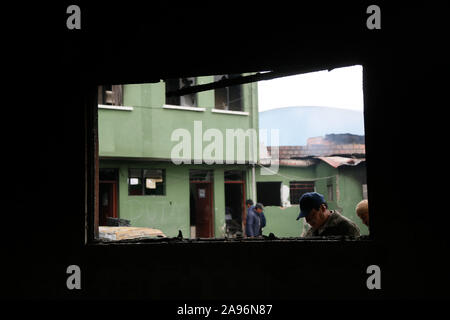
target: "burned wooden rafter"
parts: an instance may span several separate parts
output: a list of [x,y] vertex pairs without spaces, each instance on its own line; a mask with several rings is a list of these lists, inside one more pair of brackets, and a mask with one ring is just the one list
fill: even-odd
[[296,68],[289,71],[271,71],[263,73],[259,72],[253,75],[243,76],[239,76],[235,78],[229,79],[223,79],[211,83],[192,86],[183,88],[176,90],[170,91],[166,93],[166,97],[173,97],[196,93],[211,90],[222,88],[235,85],[240,85],[260,81],[269,80],[282,77],[311,72],[318,71],[318,67],[303,67],[298,69]]

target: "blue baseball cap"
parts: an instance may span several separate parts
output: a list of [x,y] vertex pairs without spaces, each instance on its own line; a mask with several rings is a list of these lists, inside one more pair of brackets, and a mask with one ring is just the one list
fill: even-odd
[[325,199],[324,199],[323,195],[320,194],[316,192],[309,192],[302,195],[299,200],[300,211],[299,215],[296,220],[298,220],[301,218],[306,217],[313,208],[317,208],[318,207],[322,204],[326,203]]

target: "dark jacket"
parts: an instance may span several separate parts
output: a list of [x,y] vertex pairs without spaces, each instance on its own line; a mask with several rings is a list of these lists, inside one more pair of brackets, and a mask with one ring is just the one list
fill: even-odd
[[334,210],[331,210],[331,214],[327,220],[320,228],[316,229],[310,228],[304,237],[325,236],[350,236],[357,237],[361,235],[359,229],[355,223]]
[[261,223],[260,228],[260,235],[262,235],[262,227],[263,229],[266,225],[266,219],[264,213],[265,212],[261,212],[260,217],[261,218],[260,223]]
[[246,233],[247,237],[251,237],[258,236],[262,235],[262,228],[266,225],[266,221],[265,217],[263,213],[259,214],[254,210],[255,206],[251,206],[251,207],[247,209],[246,228]]

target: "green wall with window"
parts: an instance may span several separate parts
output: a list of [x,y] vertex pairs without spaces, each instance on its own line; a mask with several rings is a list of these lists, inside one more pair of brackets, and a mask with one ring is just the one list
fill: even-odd
[[[319,162],[315,165],[307,167],[300,167],[280,166],[277,174],[271,175],[262,175],[257,169],[256,182],[280,182],[285,186],[289,187],[290,181],[314,181],[316,192],[323,194],[328,204],[330,209],[336,209],[357,224],[362,235],[369,235],[368,229],[356,215],[355,210],[356,205],[363,199],[362,190],[362,184],[366,183],[365,176],[366,172],[364,163],[357,166],[343,166],[338,169],[334,168],[323,162]],[[264,211],[267,219],[267,226],[263,229],[263,234],[267,235],[272,232],[279,237],[297,237],[302,235],[304,219],[296,220],[299,212],[299,207],[296,203],[289,206],[266,206]],[[332,191],[332,201],[329,197],[329,191]]]
[[[131,106],[134,110],[99,109],[98,115],[99,143],[99,155],[102,159],[101,166],[119,168],[119,216],[130,221],[132,226],[160,228],[167,236],[176,236],[180,229],[187,238],[190,234],[189,209],[189,169],[214,169],[213,195],[214,199],[214,228],[216,237],[223,237],[225,219],[224,170],[232,170],[236,165],[186,165],[177,166],[168,161],[164,162],[144,161],[144,159],[170,159],[173,147],[180,142],[170,140],[175,129],[184,129],[191,137],[191,158],[194,158],[194,121],[201,121],[202,134],[209,129],[217,129],[222,135],[223,151],[227,142],[226,129],[254,129],[258,134],[257,83],[247,84],[242,86],[243,98],[243,111],[249,115],[214,113],[214,90],[197,93],[197,108],[206,108],[202,111],[165,109],[165,82],[150,84],[133,84],[124,86],[124,106]],[[356,223],[363,234],[368,234],[368,230],[355,214],[355,206],[362,198],[362,183],[365,183],[365,169],[364,165],[336,169],[320,161],[317,165],[306,167],[292,167],[282,166],[276,175],[262,175],[258,166],[256,170],[256,182],[268,181],[281,182],[285,189],[289,189],[289,181],[315,181],[315,190],[323,194],[327,199],[330,209],[337,209]],[[128,168],[157,168],[166,170],[166,194],[162,196],[128,196]],[[303,230],[303,219],[296,221],[299,210],[298,205],[266,206],[267,227],[262,231],[266,236],[271,232],[280,237],[299,237]],[[249,166],[236,166],[246,170],[246,198],[254,198],[251,170]],[[213,76],[197,77],[197,84],[205,84],[213,81]],[[243,158],[237,159],[237,147],[235,142],[234,160],[251,160],[249,153]],[[208,141],[202,141],[202,151],[215,139]],[[259,154],[259,146],[255,145],[257,158]],[[124,158],[135,160],[117,160]],[[116,160],[105,160],[109,157]]]
[[[267,223],[266,227],[262,230],[264,235],[268,235],[272,233],[279,237],[298,237],[301,235],[303,228],[303,219],[296,221],[299,211],[299,205],[292,205],[287,207],[275,206],[265,206],[264,213],[266,217]],[[290,181],[312,181],[315,177],[315,171],[314,166],[306,167],[294,167],[280,166],[277,174],[271,175],[262,175],[260,169],[257,169],[256,180],[258,182],[281,182],[283,186],[289,188]],[[258,199],[258,201],[263,201],[263,199]]]
[[[189,132],[191,139],[191,156],[194,157],[194,121],[201,121],[202,134],[209,129],[218,129],[222,135],[223,151],[226,146],[226,129],[236,130],[241,128],[245,132],[249,129],[254,129],[256,134],[258,133],[257,83],[242,85],[243,109],[249,115],[213,113],[214,103],[214,90],[197,93],[198,108],[205,108],[205,111],[176,110],[163,108],[165,101],[165,83],[161,82],[152,84],[138,84],[124,85],[124,105],[134,108],[131,110],[114,110],[100,108],[98,113],[99,149],[100,156],[117,157],[156,158],[170,159],[172,150],[180,141],[171,141],[173,132],[177,129],[184,129]],[[213,76],[197,78],[198,83],[203,84],[213,81]],[[215,137],[210,140],[201,142],[205,152],[205,147],[215,141]],[[247,160],[251,159],[247,149],[245,157],[238,160]],[[237,159],[237,144],[235,143],[234,159]],[[256,143],[254,154],[258,155],[258,147]]]
[[[363,199],[362,189],[362,185],[366,183],[366,168],[364,163],[360,164],[357,166],[342,166],[336,169],[323,162],[319,162],[316,167],[317,176],[320,177],[330,177],[332,178],[322,179],[317,181],[317,192],[323,194],[329,206],[328,208],[337,210],[342,214],[357,224],[357,225],[360,230],[361,235],[368,235],[370,230],[362,223],[361,219],[357,217],[355,209],[357,204]],[[334,194],[334,198],[331,202],[326,194],[328,194],[327,185],[332,182]]]
[[[186,239],[190,237],[190,197],[189,170],[213,170],[213,210],[214,232],[215,237],[224,237],[225,211],[225,200],[224,171],[229,170],[247,170],[247,166],[219,166],[197,165],[176,165],[166,162],[133,161],[113,160],[100,160],[100,168],[114,168],[119,170],[118,187],[119,191],[118,202],[118,216],[123,219],[130,220],[132,227],[144,227],[160,229],[167,237],[176,237],[180,229]],[[128,195],[128,173],[130,168],[154,169],[165,169],[165,195]],[[247,187],[251,184],[246,180]]]
[[[338,196],[337,181],[342,177],[338,178],[338,170],[323,162],[318,162],[315,168],[316,175],[317,179],[315,183],[316,187],[316,191],[322,194],[327,202],[329,209],[333,210],[337,209],[340,210],[338,204],[338,200],[339,194]],[[332,192],[333,196],[330,200],[328,186],[332,186]]]
[[[185,237],[190,237],[189,169],[199,169],[214,170],[213,198],[214,202],[214,231],[216,237],[224,237],[225,211],[224,171],[238,168],[247,171],[246,195],[252,195],[251,174],[243,164],[221,165],[193,165],[185,164],[178,166],[169,161],[154,162],[160,159],[171,159],[173,148],[181,141],[171,141],[173,132],[177,129],[182,129],[190,134],[191,158],[194,158],[194,121],[201,121],[202,135],[209,129],[217,129],[222,134],[223,154],[221,160],[225,160],[225,149],[227,141],[226,129],[243,130],[254,129],[257,137],[258,131],[257,83],[242,85],[242,111],[249,114],[230,113],[219,113],[213,112],[215,100],[214,90],[196,93],[197,108],[204,108],[204,111],[181,110],[165,108],[165,82],[123,85],[123,105],[133,109],[99,108],[98,115],[99,148],[100,166],[119,169],[119,217],[131,221],[131,226],[156,228],[161,230],[168,236],[177,236],[180,229]],[[128,196],[128,168],[152,168],[165,169],[166,195]],[[245,156],[238,158],[236,139],[234,150],[234,160],[257,161],[259,152],[257,143],[253,153],[257,157],[252,159],[249,153],[247,138]],[[214,81],[214,76],[197,77],[197,84],[204,84]],[[215,136],[208,141],[202,141],[202,151],[215,140]]]

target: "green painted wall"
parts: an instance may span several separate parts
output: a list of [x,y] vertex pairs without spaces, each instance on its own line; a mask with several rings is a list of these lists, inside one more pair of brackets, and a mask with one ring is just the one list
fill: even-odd
[[[191,158],[194,158],[194,121],[201,121],[203,134],[210,128],[218,129],[223,134],[223,148],[226,148],[226,129],[241,129],[245,131],[252,127],[258,134],[257,83],[242,85],[244,111],[250,115],[243,115],[215,113],[211,111],[214,107],[214,90],[197,93],[197,106],[206,110],[202,112],[183,110],[164,109],[165,99],[165,83],[124,85],[124,105],[133,107],[133,111],[99,109],[98,116],[99,140],[99,156],[119,159],[123,157],[137,159],[132,161],[126,160],[101,160],[100,167],[119,168],[119,217],[130,220],[132,226],[159,228],[168,236],[176,236],[180,229],[187,238],[190,234],[189,211],[189,169],[214,169],[213,199],[214,203],[214,237],[224,237],[225,209],[224,170],[246,170],[246,191],[249,198],[252,193],[251,174],[244,165],[175,165],[170,162],[148,162],[141,158],[171,159],[171,149],[180,142],[170,140],[174,130],[182,128],[187,130],[191,136]],[[166,169],[166,196],[128,196],[128,168],[157,168]],[[203,84],[214,81],[214,76],[197,77],[197,84]],[[248,149],[243,159],[238,157],[236,143],[234,160],[250,160]],[[203,142],[202,150],[212,142]]]
[[[338,205],[338,198],[337,183],[340,178],[337,177],[338,173],[338,170],[323,162],[319,162],[315,167],[315,172],[317,179],[315,183],[316,191],[324,196],[330,209],[333,210],[337,209],[341,211],[341,209]],[[333,199],[329,199],[327,185],[333,185]]]
[[[342,166],[336,169],[321,161],[316,167],[317,177],[323,177],[334,176],[329,179],[323,179],[316,182],[316,191],[324,195],[330,208],[338,210],[342,214],[357,224],[360,230],[361,235],[368,235],[370,230],[362,223],[361,219],[357,217],[355,209],[357,204],[363,199],[362,190],[362,185],[366,180],[366,172],[365,165],[361,164],[357,166]],[[333,201],[329,200],[328,197],[327,184],[331,181],[333,185],[334,195]]]
[[[299,205],[292,205],[289,207],[266,206],[264,212],[267,221],[267,225],[263,230],[263,234],[266,235],[270,234],[271,232],[280,237],[297,237],[301,235],[303,228],[303,219],[296,220],[299,212]],[[310,181],[315,179],[315,171],[313,166],[304,168],[300,167],[285,167],[283,166],[279,168],[278,174],[274,175],[261,175],[261,170],[257,168],[256,181],[261,182],[265,181],[270,182],[280,182],[289,188],[290,181]]]
[[[135,109],[130,111],[99,109],[98,116],[99,140],[99,156],[124,157],[171,158],[171,151],[180,141],[170,141],[173,131],[181,128],[189,131],[191,138],[191,155],[194,156],[194,121],[201,121],[203,133],[208,129],[213,128],[217,129],[223,134],[223,153],[225,157],[226,137],[226,129],[241,129],[245,131],[252,128],[258,133],[257,87],[256,83],[243,85],[243,99],[244,111],[250,115],[223,114],[210,112],[214,106],[214,90],[197,93],[198,107],[207,108],[203,112],[180,110],[164,109],[165,99],[165,82],[161,82],[154,84],[124,85],[124,106],[131,106]],[[201,77],[197,79],[200,84],[213,81],[213,77]],[[238,160],[249,160],[249,153],[247,149],[245,157]],[[202,150],[211,143],[204,141]],[[237,146],[235,142],[235,158],[237,161]]]
[[362,184],[366,184],[366,169],[365,164],[361,164],[355,167],[339,167],[339,182],[340,190],[343,190],[340,195],[340,200],[339,204],[343,211],[345,216],[349,218],[357,224],[360,230],[361,235],[368,235],[369,233],[368,227],[363,224],[361,220],[356,214],[355,207],[363,199],[362,190]]
[[215,212],[214,217],[214,235],[216,238],[220,238],[224,237],[225,212],[225,194],[224,177],[224,173],[225,169],[223,167],[219,168],[214,168],[214,185],[213,189],[214,199],[214,208]]
[[[368,229],[356,215],[355,208],[358,202],[362,200],[362,184],[365,183],[365,166],[361,165],[354,167],[342,167],[338,169],[334,168],[323,162],[319,162],[317,165],[304,168],[302,167],[288,167],[282,166],[276,175],[261,175],[258,169],[256,181],[277,181],[289,187],[289,181],[315,181],[315,191],[324,195],[330,209],[336,209],[357,224],[362,235],[369,235]],[[303,230],[304,219],[296,220],[299,212],[299,205],[291,205],[286,207],[270,206],[266,206],[264,211],[267,219],[267,226],[263,229],[263,234],[267,235],[272,232],[279,237],[296,237],[300,236]],[[333,199],[328,198],[328,185],[333,185]]]
[[[118,214],[120,218],[130,220],[133,227],[146,227],[159,229],[163,231],[166,236],[173,237],[178,236],[178,230],[182,231],[184,237],[190,237],[189,174],[189,169],[206,170],[214,170],[213,196],[214,220],[214,234],[216,238],[224,237],[225,211],[224,170],[246,170],[247,166],[220,166],[198,165],[175,165],[169,162],[130,161],[116,160],[100,160],[100,168],[115,168],[119,169],[119,197],[118,204],[119,210]],[[163,196],[128,196],[128,185],[127,181],[129,168],[152,168],[165,169],[166,182],[165,186],[166,194]],[[247,186],[250,181],[246,181]]]
[[[189,218],[189,169],[214,169],[214,231],[216,237],[224,237],[225,209],[224,184],[224,170],[233,170],[237,165],[185,165],[177,166],[169,162],[156,163],[141,160],[144,158],[170,158],[172,148],[180,142],[170,140],[174,129],[184,128],[194,137],[194,121],[202,121],[203,134],[209,128],[219,129],[223,136],[223,148],[227,147],[225,129],[247,129],[252,128],[258,131],[257,83],[243,85],[243,97],[244,111],[249,112],[248,116],[214,113],[210,111],[214,108],[214,90],[197,93],[198,106],[207,109],[203,112],[164,109],[165,99],[165,85],[163,81],[155,84],[124,85],[124,105],[133,107],[133,111],[124,111],[99,109],[99,157],[119,157],[136,158],[136,161],[101,160],[101,167],[110,167],[119,168],[119,213],[121,218],[131,220],[133,226],[160,228],[167,236],[176,236],[180,229],[186,237],[190,235]],[[327,199],[330,209],[337,209],[356,223],[364,235],[369,233],[355,213],[355,206],[362,198],[362,184],[365,180],[365,167],[361,165],[356,167],[343,167],[338,170],[325,163],[321,162],[315,166],[305,168],[297,167],[280,167],[277,175],[261,175],[260,168],[256,168],[256,181],[278,181],[288,188],[290,180],[307,181],[315,180],[316,191],[324,195]],[[128,167],[145,168],[166,168],[166,196],[128,196]],[[299,210],[298,204],[285,207],[268,206],[265,210],[267,225],[263,232],[266,236],[271,232],[280,237],[297,237],[303,232],[303,219],[296,221]],[[249,167],[237,166],[246,172],[246,198],[253,198],[252,174]],[[213,76],[197,77],[198,84],[203,84],[213,81]],[[333,185],[333,199],[328,199],[328,184]],[[249,155],[246,151],[245,158],[239,160],[249,160]],[[193,139],[190,154],[194,155]],[[203,149],[211,142],[203,142]],[[235,160],[237,154],[235,145]]]
[[[168,236],[177,236],[179,229],[187,236],[190,234],[189,221],[189,173],[185,168],[167,163],[156,163],[133,161],[135,162],[111,161],[100,161],[100,168],[119,168],[119,210],[118,214],[120,218],[130,220],[133,227],[148,227],[162,230]],[[166,193],[164,196],[128,196],[128,168],[153,168],[166,169],[166,185],[165,183]]]

